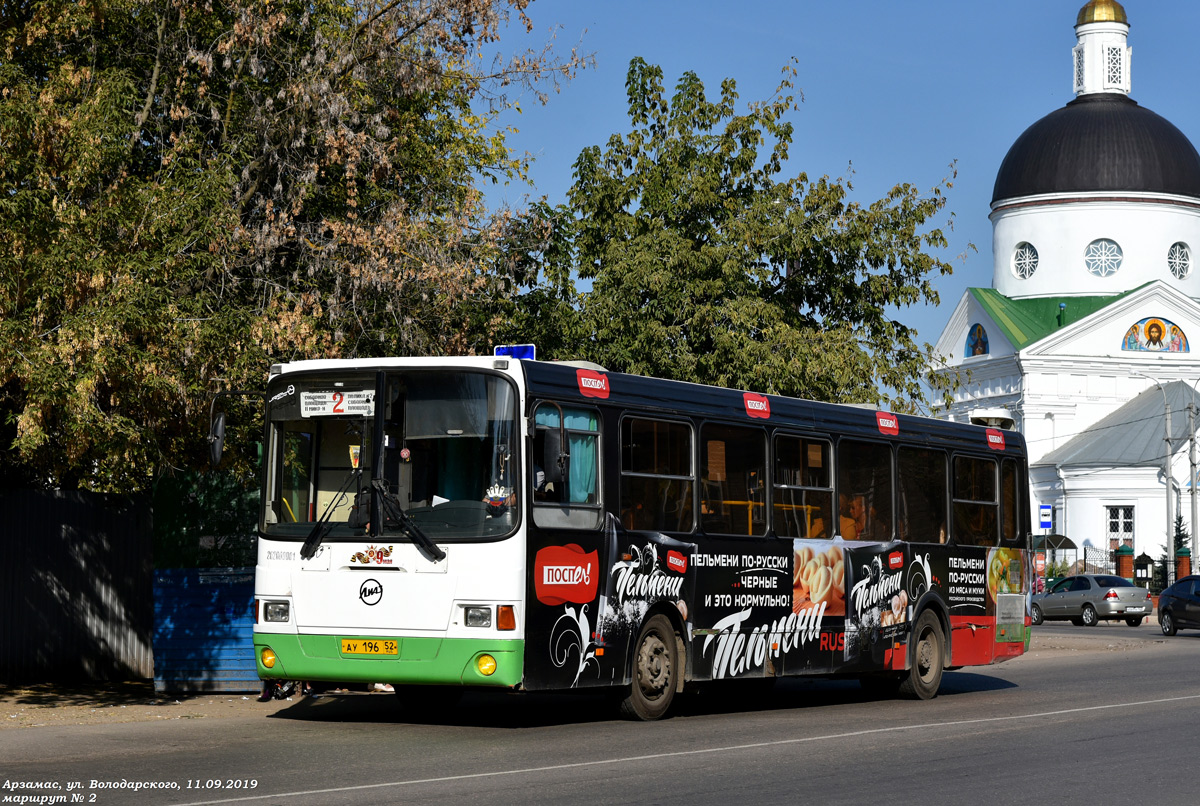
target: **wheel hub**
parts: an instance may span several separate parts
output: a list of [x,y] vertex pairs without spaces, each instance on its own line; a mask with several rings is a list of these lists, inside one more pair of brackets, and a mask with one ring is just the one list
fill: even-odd
[[639,652],[638,661],[638,682],[641,689],[646,695],[653,695],[661,693],[665,688],[670,678],[670,664],[666,646],[657,635],[649,635],[643,642]]
[[933,642],[924,637],[918,644],[916,656],[918,666],[921,673],[926,674],[932,665],[934,660],[933,653],[934,653]]

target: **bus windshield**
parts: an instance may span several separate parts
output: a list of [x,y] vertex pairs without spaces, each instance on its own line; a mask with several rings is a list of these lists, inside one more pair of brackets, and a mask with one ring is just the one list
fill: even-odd
[[[516,390],[506,378],[481,372],[440,370],[346,373],[335,376],[291,374],[275,379],[268,391],[268,459],[262,521],[263,535],[284,539],[306,539],[317,522],[325,525],[325,540],[361,539],[366,535],[404,541],[404,525],[394,516],[396,507],[430,539],[494,539],[511,533],[517,520]],[[373,508],[371,498],[386,489],[387,502]]]

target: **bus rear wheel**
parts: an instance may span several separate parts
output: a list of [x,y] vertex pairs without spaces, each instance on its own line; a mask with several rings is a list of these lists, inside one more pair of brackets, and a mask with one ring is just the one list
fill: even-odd
[[659,719],[666,714],[674,698],[679,673],[675,630],[667,617],[660,614],[652,617],[643,626],[636,641],[630,690],[620,705],[620,713],[624,718],[647,721]]
[[926,610],[917,619],[912,635],[913,647],[912,664],[908,673],[902,680],[899,687],[899,693],[906,697],[924,700],[933,698],[937,694],[942,676],[945,641],[940,621],[933,612]]

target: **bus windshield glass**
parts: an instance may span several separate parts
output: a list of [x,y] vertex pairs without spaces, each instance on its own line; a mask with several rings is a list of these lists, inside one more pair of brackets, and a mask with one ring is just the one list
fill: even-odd
[[[495,539],[513,532],[517,514],[516,389],[505,378],[480,372],[444,371],[390,371],[318,376],[290,375],[275,379],[268,392],[268,458],[262,529],[267,537],[304,540],[318,523],[324,524],[325,540],[360,539],[367,535],[404,541],[407,526],[414,526],[431,539]],[[371,501],[386,489],[386,500]]]

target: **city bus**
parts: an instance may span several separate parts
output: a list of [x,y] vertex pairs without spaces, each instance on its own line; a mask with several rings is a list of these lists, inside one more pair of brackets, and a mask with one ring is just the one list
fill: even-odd
[[333,686],[387,683],[409,704],[449,703],[466,689],[527,691],[608,690],[630,719],[660,719],[685,687],[725,680],[803,676],[852,677],[872,692],[926,699],[936,695],[945,669],[996,663],[1023,654],[1030,636],[1030,501],[1024,440],[1019,433],[877,410],[616,373],[588,363],[473,357],[310,360],[272,366],[265,398],[265,452],[255,589],[254,653],[261,678]]

